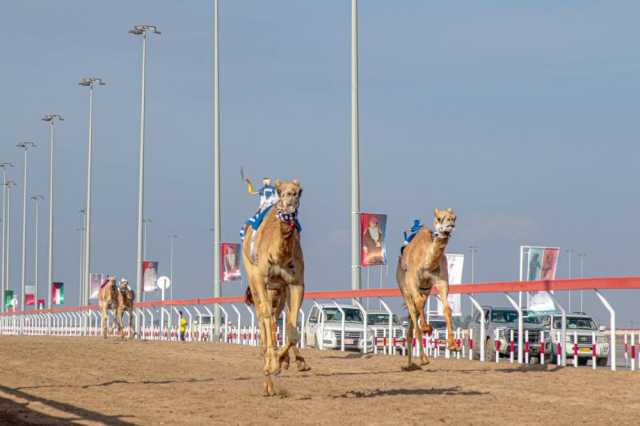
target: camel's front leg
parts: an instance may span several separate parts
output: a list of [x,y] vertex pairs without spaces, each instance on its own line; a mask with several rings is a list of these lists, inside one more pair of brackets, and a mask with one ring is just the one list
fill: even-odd
[[289,349],[294,348],[294,353],[298,371],[307,371],[311,369],[306,363],[304,358],[300,354],[297,347],[300,337],[297,327],[297,317],[304,298],[304,284],[297,284],[295,285],[289,285],[287,293],[287,304],[289,313],[287,320],[285,331],[286,339],[286,344],[282,349],[279,355],[279,359],[281,363],[286,359],[288,363],[288,355]]
[[424,310],[427,299],[428,301],[428,296],[421,294],[419,294],[416,300],[416,308],[418,312],[418,316],[420,321],[420,326],[416,327],[416,342],[418,346],[418,356],[420,357],[420,361],[421,365],[427,365],[429,361],[424,350],[423,343],[423,335],[427,335],[431,333],[432,327],[427,323],[425,315]]
[[119,305],[116,309],[116,314],[114,319],[120,335],[121,339],[124,339],[124,331],[123,320],[124,308],[120,306]]
[[105,305],[101,306],[101,324],[102,334],[105,339],[107,338],[107,324],[108,320],[107,309]]
[[129,323],[128,327],[129,333],[129,339],[133,339],[134,337],[134,329],[133,325],[135,320],[134,319],[134,313],[132,308],[131,308],[126,311],[129,313]]
[[447,330],[447,348],[451,351],[458,351],[459,349],[457,345],[455,344],[453,336],[452,317],[451,309],[448,303],[448,282],[444,280],[439,280],[436,284],[438,290],[438,294],[440,299],[443,306],[443,311],[445,319]]

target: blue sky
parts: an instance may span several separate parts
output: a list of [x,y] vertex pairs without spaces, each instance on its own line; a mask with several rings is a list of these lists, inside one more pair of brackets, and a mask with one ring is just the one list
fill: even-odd
[[[397,254],[402,230],[415,216],[430,221],[434,207],[454,207],[460,219],[450,250],[463,252],[471,244],[478,245],[476,278],[485,281],[517,279],[519,246],[523,244],[553,245],[587,252],[585,276],[637,274],[638,207],[637,166],[640,155],[637,121],[640,111],[640,65],[636,42],[640,3],[629,1],[446,2],[361,0],[360,5],[360,104],[362,211],[388,213],[389,253]],[[12,287],[18,287],[21,160],[15,144],[26,137],[40,145],[32,154],[29,194],[47,192],[47,128],[39,119],[44,113],[57,112],[66,118],[57,131],[56,279],[67,283],[67,298],[77,300],[80,210],[84,202],[87,131],[87,90],[76,85],[80,78],[92,75],[106,79],[108,86],[97,88],[95,100],[94,270],[135,277],[140,41],[126,33],[135,23],[157,24],[164,34],[151,42],[148,76],[146,216],[152,219],[148,253],[160,262],[161,273],[168,273],[169,233],[177,233],[175,297],[211,295],[212,91],[212,1],[117,1],[105,2],[28,0],[3,4],[0,16],[0,70],[0,159],[18,163],[11,176],[19,185],[12,200]],[[309,290],[349,288],[349,150],[350,114],[349,91],[350,1],[221,1],[221,47],[223,240],[237,241],[239,225],[254,210],[256,202],[245,194],[239,178],[240,165],[253,177],[299,178],[305,189],[301,213]],[[632,320],[630,293],[612,293],[613,301],[623,309],[622,322]],[[46,240],[40,241],[40,284],[46,281]],[[589,294],[585,306],[602,319],[607,318]],[[558,275],[566,277],[568,259],[563,252]],[[223,288],[223,295],[239,294],[239,284]],[[394,286],[392,265],[384,285]],[[28,282],[34,281],[32,267],[28,266]],[[29,260],[34,246],[29,232]],[[46,208],[40,220],[46,230]],[[465,280],[471,278],[467,261]]]

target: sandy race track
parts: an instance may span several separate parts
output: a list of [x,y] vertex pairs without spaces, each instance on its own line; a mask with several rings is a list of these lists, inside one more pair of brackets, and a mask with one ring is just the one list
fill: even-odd
[[399,357],[371,356],[364,359],[358,353],[303,351],[313,370],[306,373],[289,370],[276,380],[279,396],[268,398],[262,396],[261,361],[253,347],[205,343],[123,342],[116,339],[53,337],[0,337],[0,424],[175,424],[431,424],[435,423],[480,424],[512,423],[597,424],[636,424],[640,409],[640,372],[561,368],[519,370],[506,363],[500,365],[454,360],[435,360],[421,371],[400,372],[403,359]]

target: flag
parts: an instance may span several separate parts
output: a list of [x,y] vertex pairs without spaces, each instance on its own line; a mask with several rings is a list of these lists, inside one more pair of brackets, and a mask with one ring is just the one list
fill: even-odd
[[64,283],[60,282],[53,282],[52,285],[52,293],[51,295],[52,305],[60,305],[64,304]]
[[5,289],[5,299],[4,297],[5,305],[5,310],[7,310],[11,309],[14,305],[14,291],[12,290],[7,289],[6,291]]
[[[521,268],[524,278],[521,273],[520,281],[551,280],[555,280],[560,248],[555,247],[521,246]],[[545,292],[535,292],[528,297],[527,306],[527,310],[535,312],[548,312],[557,310],[552,298]]]
[[46,305],[46,303],[45,299],[38,299],[37,308],[38,309],[44,309]]
[[35,305],[35,301],[36,297],[35,292],[35,286],[31,285],[26,285],[25,288],[24,302],[26,306],[31,306]]
[[97,273],[91,273],[90,276],[90,299],[98,299],[100,287],[105,277],[105,274]]
[[[457,285],[462,284],[464,258],[464,254],[459,254],[447,253],[446,255],[448,271],[448,277],[449,285]],[[449,294],[447,299],[453,316],[462,316],[461,294]],[[437,309],[438,315],[444,315],[443,307],[439,297],[437,299]]]
[[386,265],[386,248],[385,243],[387,215],[383,214],[360,213],[360,228],[361,244],[360,248],[361,254],[360,261],[360,265],[364,267],[376,265]]
[[158,261],[143,261],[143,288],[144,292],[152,292],[158,289],[156,284],[158,273]]
[[220,278],[222,282],[229,282],[239,280],[241,279],[240,260],[240,244],[236,243],[221,243],[220,273]]

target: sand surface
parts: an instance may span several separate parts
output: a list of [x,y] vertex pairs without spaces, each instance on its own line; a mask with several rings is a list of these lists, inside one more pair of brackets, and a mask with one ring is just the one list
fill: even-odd
[[543,424],[637,424],[640,413],[640,372],[544,367],[517,368],[507,363],[498,365],[460,360],[434,360],[420,371],[402,372],[403,358],[328,351],[303,350],[303,354],[312,368],[310,372],[300,373],[291,368],[275,380],[278,397],[262,397],[261,361],[256,348],[224,344],[121,341],[117,339],[58,337],[0,337],[0,424],[111,424],[115,425],[204,424],[453,424]]

